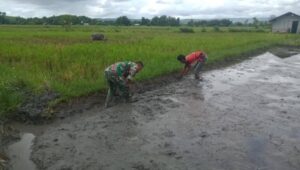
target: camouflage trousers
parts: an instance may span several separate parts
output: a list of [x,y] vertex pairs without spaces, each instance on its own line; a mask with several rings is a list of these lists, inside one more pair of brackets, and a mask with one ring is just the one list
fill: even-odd
[[121,80],[117,78],[113,72],[109,71],[105,71],[105,77],[109,87],[108,92],[108,97],[111,98],[114,96],[120,95],[117,93],[121,93],[120,94],[123,98],[128,99],[130,95],[129,91],[129,87],[125,82],[124,80]]

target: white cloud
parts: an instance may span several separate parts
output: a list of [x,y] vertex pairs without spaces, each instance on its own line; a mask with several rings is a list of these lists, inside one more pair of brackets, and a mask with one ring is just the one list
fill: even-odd
[[50,0],[0,0],[0,11],[5,12],[9,15],[28,17],[37,17],[57,15],[64,14],[83,15],[95,18],[110,18],[125,15],[131,18],[139,18],[144,17],[151,18],[154,16],[165,15],[183,18],[228,18],[237,17],[235,18],[244,17],[268,17],[271,15],[280,15],[289,11],[300,14],[300,0]]

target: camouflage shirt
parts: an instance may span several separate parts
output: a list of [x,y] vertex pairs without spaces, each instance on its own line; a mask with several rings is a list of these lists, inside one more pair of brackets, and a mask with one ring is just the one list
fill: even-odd
[[137,72],[137,67],[138,67],[136,63],[128,61],[124,61],[126,62],[119,62],[112,65],[106,68],[105,71],[108,72],[112,73],[116,78],[122,80],[126,79],[130,79],[130,80],[134,77]]

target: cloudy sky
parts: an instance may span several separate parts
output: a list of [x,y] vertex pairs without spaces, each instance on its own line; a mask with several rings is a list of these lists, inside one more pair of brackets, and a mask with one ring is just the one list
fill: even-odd
[[57,15],[65,14],[82,15],[94,18],[113,18],[125,15],[132,19],[135,18],[137,19],[142,17],[151,18],[154,16],[166,15],[170,16],[179,17],[182,19],[187,18],[199,19],[226,18],[257,17],[269,17],[273,15],[277,16],[289,11],[300,15],[300,0],[0,0],[0,11],[12,16],[33,17],[37,17]]

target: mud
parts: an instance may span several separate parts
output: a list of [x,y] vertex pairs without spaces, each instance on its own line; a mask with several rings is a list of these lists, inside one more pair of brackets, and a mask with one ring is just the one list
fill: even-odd
[[24,91],[22,95],[24,96],[24,100],[17,109],[13,115],[14,120],[16,120],[20,122],[36,124],[37,123],[42,123],[46,122],[53,117],[53,114],[49,106],[49,103],[59,98],[59,94],[47,89],[45,91],[40,93],[41,94],[34,94],[28,90]]
[[203,74],[204,81],[195,81],[192,76],[186,77],[180,81],[166,85],[156,89],[137,94],[138,102],[132,103],[128,105],[122,104],[103,110],[95,100],[94,104],[86,104],[88,109],[82,108],[82,113],[69,117],[62,114],[64,119],[50,125],[38,126],[26,129],[36,135],[32,149],[31,157],[38,169],[92,169],[115,170],[121,169],[146,170],[167,170],[184,169],[195,170],[202,169],[251,170],[255,169],[290,170],[300,170],[300,58],[299,54],[284,59],[267,52],[262,55],[227,68],[207,72]]

